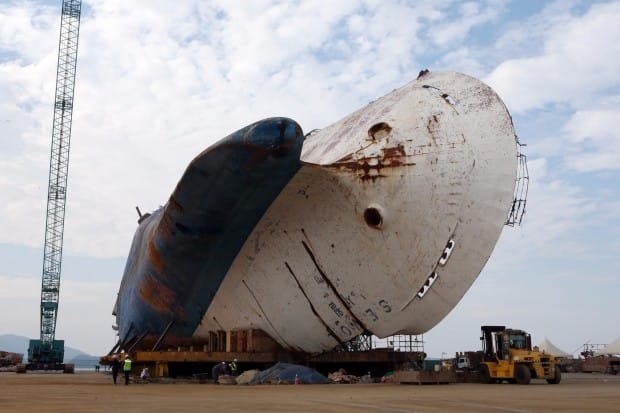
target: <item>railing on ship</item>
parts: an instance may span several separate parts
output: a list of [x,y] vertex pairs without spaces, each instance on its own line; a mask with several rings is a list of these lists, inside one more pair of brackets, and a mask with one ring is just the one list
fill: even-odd
[[526,146],[525,144],[521,144],[516,137],[517,155],[517,174],[512,204],[511,208],[504,224],[510,226],[520,225],[526,210],[526,205],[529,182],[529,171],[528,171],[526,155],[522,153],[522,147]]

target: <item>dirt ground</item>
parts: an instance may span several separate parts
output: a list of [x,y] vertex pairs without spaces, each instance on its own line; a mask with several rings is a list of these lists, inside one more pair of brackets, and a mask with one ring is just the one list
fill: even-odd
[[620,376],[593,374],[565,373],[561,384],[552,386],[536,379],[528,386],[509,384],[464,384],[426,385],[372,384],[290,385],[229,386],[178,381],[144,384],[114,385],[108,373],[82,373],[70,374],[30,372],[26,374],[0,373],[0,411],[9,413],[50,412],[180,412],[184,411],[199,412],[213,411],[218,412],[401,412],[429,413],[434,412],[500,412],[527,413],[550,412],[620,412]]

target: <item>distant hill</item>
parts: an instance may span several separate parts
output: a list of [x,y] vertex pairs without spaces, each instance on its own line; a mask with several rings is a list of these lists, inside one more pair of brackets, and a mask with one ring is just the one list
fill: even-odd
[[[29,343],[30,338],[11,334],[0,334],[0,350],[17,353],[22,353],[24,356],[24,362],[26,362]],[[90,355],[84,352],[66,345],[65,342],[65,363],[71,363],[75,364],[76,368],[90,368],[97,364],[99,357]]]

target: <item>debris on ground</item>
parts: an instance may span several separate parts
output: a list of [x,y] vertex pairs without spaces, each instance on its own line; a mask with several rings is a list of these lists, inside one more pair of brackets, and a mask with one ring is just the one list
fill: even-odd
[[[328,378],[334,383],[343,384],[366,383],[374,383],[377,381],[372,376],[370,370],[367,375],[358,376],[347,374],[346,370],[341,367],[338,371],[328,374]],[[383,383],[383,378],[381,380]]]
[[364,375],[360,377],[359,382],[362,383],[374,383],[374,380],[369,372],[367,375]]
[[11,372],[16,371],[17,365],[22,364],[23,360],[23,354],[5,351],[0,351],[0,371],[5,372]]
[[358,383],[360,380],[360,378],[354,375],[347,374],[346,370],[341,367],[338,371],[328,374],[328,377],[332,382],[340,384],[345,384]]
[[278,362],[269,369],[259,372],[249,384],[293,384],[297,383],[302,384],[323,384],[330,383],[329,379],[315,370],[304,366],[294,364]]
[[381,383],[394,383],[394,376],[392,371],[388,372],[386,372],[381,378]]
[[236,379],[237,384],[249,384],[259,372],[260,371],[255,369],[253,370],[249,370],[245,371],[239,375]]

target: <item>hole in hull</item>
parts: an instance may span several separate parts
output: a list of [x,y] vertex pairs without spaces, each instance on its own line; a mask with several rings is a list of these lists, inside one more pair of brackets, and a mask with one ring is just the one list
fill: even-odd
[[381,228],[383,222],[383,218],[379,210],[373,207],[368,207],[364,212],[364,219],[367,225],[373,228],[377,229]]
[[372,126],[368,131],[369,138],[372,140],[378,140],[384,138],[390,134],[393,128],[388,124],[384,122],[380,122]]

